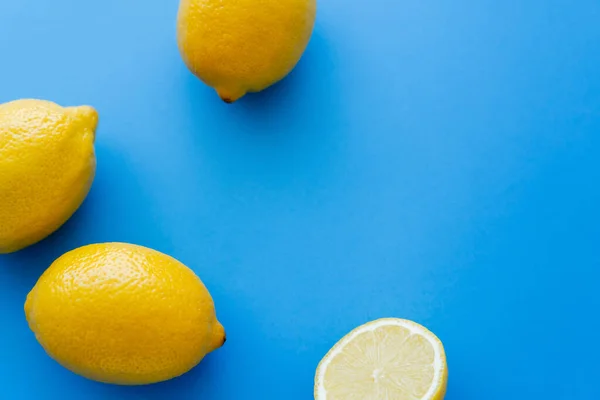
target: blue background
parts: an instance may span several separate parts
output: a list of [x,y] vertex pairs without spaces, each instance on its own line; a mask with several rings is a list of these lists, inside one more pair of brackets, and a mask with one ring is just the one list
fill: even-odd
[[[97,142],[98,172],[88,200],[64,228],[43,242],[17,254],[0,256],[0,399],[16,399],[170,399],[312,399],[314,369],[321,358],[340,337],[359,324],[380,317],[396,316],[415,320],[431,328],[445,343],[450,370],[447,400],[516,399],[598,399],[600,278],[600,2],[593,0],[375,0],[369,1],[321,0],[314,37],[302,61],[285,82],[228,106],[185,69],[174,40],[177,1],[141,0],[22,0],[0,2],[0,102],[27,97],[49,99],[64,105],[93,104],[101,114]],[[125,241],[155,248],[182,260],[199,274],[214,295],[219,316],[228,331],[228,343],[189,374],[173,381],[145,387],[117,387],[90,382],[61,368],[45,354],[27,328],[22,309],[25,297],[43,270],[64,252],[90,242]]]

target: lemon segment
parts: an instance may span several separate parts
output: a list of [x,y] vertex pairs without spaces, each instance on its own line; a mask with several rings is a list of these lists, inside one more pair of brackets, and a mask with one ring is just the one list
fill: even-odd
[[315,400],[440,400],[444,398],[446,390],[447,374],[446,358],[442,343],[435,335],[424,327],[411,321],[391,318],[377,320],[358,327],[338,342],[323,359],[317,369],[315,380]]

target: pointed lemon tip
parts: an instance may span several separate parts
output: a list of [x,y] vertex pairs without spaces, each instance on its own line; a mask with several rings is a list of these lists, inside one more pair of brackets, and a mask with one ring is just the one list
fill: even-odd
[[213,333],[213,337],[211,349],[210,351],[213,351],[223,346],[227,340],[226,336],[226,332],[222,324],[217,321],[215,325]]
[[98,122],[98,113],[93,107],[89,106],[79,106],[77,107],[70,107],[66,109],[67,113],[68,113],[74,118],[87,128],[95,132]]
[[32,296],[33,290],[27,295],[26,300],[24,305],[24,309],[27,321],[29,321],[30,314],[31,308]]
[[246,94],[246,92],[244,91],[235,91],[224,89],[216,89],[217,92],[222,101],[223,101],[228,104],[234,103],[234,102],[238,100]]

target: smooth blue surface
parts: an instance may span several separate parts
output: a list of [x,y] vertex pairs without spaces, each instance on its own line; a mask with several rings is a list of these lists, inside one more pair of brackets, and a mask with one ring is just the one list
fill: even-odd
[[[40,399],[215,400],[265,399],[310,400],[315,366],[335,341],[357,325],[378,317],[396,316],[413,319],[431,328],[446,343],[450,372],[447,400],[600,399],[598,331],[600,260],[600,3],[596,0],[388,0],[359,1],[321,0],[316,31],[304,58],[288,79],[271,89],[228,106],[185,69],[175,43],[176,0],[52,0],[1,1],[0,6],[0,102],[26,97],[50,99],[64,105],[91,104],[99,110],[101,122],[97,138],[98,171],[94,187],[82,208],[58,233],[28,250],[0,258],[0,400]],[[117,387],[90,382],[67,371],[48,358],[27,328],[22,309],[24,298],[42,272],[58,255],[83,244],[121,240],[155,248],[182,260],[199,274],[214,295],[219,315],[228,331],[228,344],[183,378],[147,387]]]

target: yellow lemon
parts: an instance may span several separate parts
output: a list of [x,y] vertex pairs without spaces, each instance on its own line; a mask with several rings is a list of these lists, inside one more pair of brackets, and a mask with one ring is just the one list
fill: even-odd
[[419,324],[406,320],[389,318],[373,321],[355,329],[338,342],[322,360],[317,370],[315,380],[315,400],[343,400],[350,399],[373,400],[442,400],[445,395],[448,374],[444,349],[440,340],[431,332]]
[[170,379],[185,373],[198,364],[206,354],[222,346],[225,341],[225,329],[216,319],[213,300],[202,282],[190,269],[171,257],[151,249],[129,244],[108,243],[85,246],[67,253],[54,262],[42,276],[27,298],[25,312],[30,327],[47,353],[62,365],[75,373],[100,382],[127,385],[149,384]]
[[178,18],[178,40],[180,51],[185,62],[192,72],[207,84],[215,89],[223,100],[229,103],[237,100],[248,92],[258,92],[284,78],[294,67],[300,59],[311,37],[316,14],[316,0],[181,0]]
[[94,150],[95,131],[98,119],[96,111],[89,106],[64,108],[50,102],[38,100],[20,100],[0,105],[0,253],[14,252],[37,242],[51,234],[67,221],[82,203],[90,189],[94,177],[96,165]]

